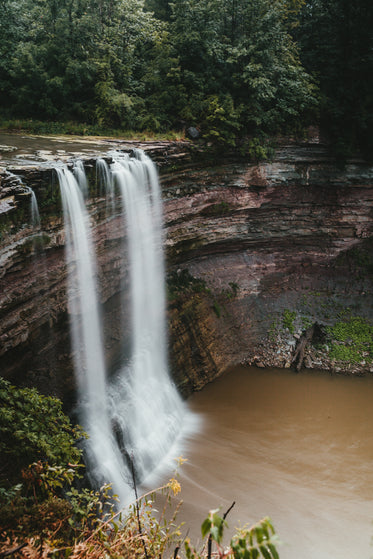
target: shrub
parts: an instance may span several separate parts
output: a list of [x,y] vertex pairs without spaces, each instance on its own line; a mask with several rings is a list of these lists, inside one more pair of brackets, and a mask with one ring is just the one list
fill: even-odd
[[291,311],[288,309],[284,309],[282,317],[282,324],[284,329],[288,329],[291,334],[294,334],[295,330],[294,324],[293,324],[296,317],[296,313],[295,311]]
[[0,472],[0,485],[6,487],[20,481],[22,469],[26,468],[32,463],[39,461],[47,462],[51,465],[74,463],[80,461],[81,451],[76,447],[76,442],[85,435],[81,429],[72,425],[69,419],[62,411],[62,404],[58,399],[41,395],[36,389],[22,388],[16,388],[4,379],[0,377],[0,454],[2,458],[2,466]]

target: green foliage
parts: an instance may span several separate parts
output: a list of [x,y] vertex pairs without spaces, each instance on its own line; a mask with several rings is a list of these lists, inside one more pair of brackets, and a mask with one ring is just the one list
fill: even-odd
[[222,96],[213,95],[208,97],[202,106],[202,110],[200,118],[203,137],[207,142],[211,142],[216,145],[227,146],[235,146],[235,139],[240,126],[238,113],[235,111],[232,97],[230,95]]
[[266,146],[264,145],[263,144],[259,138],[252,138],[249,142],[248,148],[248,152],[251,158],[256,161],[264,160],[268,158],[268,154],[269,152]]
[[271,342],[275,342],[280,330],[279,320],[276,317],[276,319],[272,321],[269,327],[268,331],[268,335],[269,339]]
[[[224,529],[228,526],[224,516],[219,515],[219,509],[210,511],[201,528],[202,538],[208,537],[209,541],[207,557],[212,557],[211,548],[214,541],[218,550],[214,556],[229,559],[279,559],[279,555],[276,548],[277,537],[270,519],[266,517],[251,527],[246,527],[237,530],[232,539],[228,548],[223,549],[222,544]],[[188,539],[185,542],[186,559],[201,559],[207,556],[205,553],[199,554],[191,545]]]
[[208,517],[204,521],[201,526],[201,530],[202,538],[204,538],[208,535],[212,537],[210,538],[217,543],[220,544],[222,541],[224,529],[227,525],[226,521],[218,514],[219,510],[220,509],[210,510]]
[[238,284],[234,282],[229,282],[229,288],[221,290],[221,294],[222,298],[231,300],[229,299],[234,299],[238,294],[239,289],[240,289]]
[[309,316],[302,316],[301,319],[302,326],[303,330],[305,330],[311,326],[313,322]]
[[22,485],[21,483],[7,488],[3,487],[0,487],[0,502],[4,506],[10,505],[12,502],[16,501],[22,489]]
[[353,317],[347,321],[337,323],[332,327],[328,328],[328,331],[334,339],[344,342],[349,340],[354,343],[359,344],[372,343],[373,327],[368,321],[361,317]]
[[59,546],[62,542],[70,545],[75,538],[80,537],[88,530],[95,529],[113,513],[114,498],[108,485],[97,491],[82,487],[78,490],[74,485],[81,477],[78,473],[79,466],[51,466],[40,461],[32,464],[22,472],[22,483],[1,492],[2,504],[0,511],[0,523],[3,529],[15,539],[19,537],[38,538],[53,538],[54,543]]
[[291,311],[288,309],[284,309],[282,316],[282,325],[284,329],[288,329],[291,334],[294,334],[295,330],[294,323],[294,321],[296,317],[296,311]]
[[338,361],[342,361],[352,363],[359,363],[363,358],[361,351],[355,347],[350,346],[340,345],[334,343],[331,347],[329,354],[330,358]]
[[[61,550],[64,558],[85,559],[112,559],[140,557],[168,557],[173,548],[175,558],[183,542],[181,527],[175,522],[181,503],[175,503],[174,499],[181,489],[176,473],[167,484],[142,496],[124,509],[114,512],[115,497],[107,485],[96,491],[76,486],[79,466],[49,465],[40,461],[31,465],[24,471],[23,484],[0,491],[3,501],[0,513],[3,541],[0,545],[0,554],[10,555],[21,540],[25,556],[60,556]],[[232,559],[251,558],[277,559],[278,555],[274,545],[274,528],[267,517],[250,528],[240,530],[233,536],[229,550],[222,550],[223,531],[227,526],[225,518],[230,509],[221,517],[218,510],[211,511],[202,525],[202,537],[209,537],[208,551],[200,554],[191,546],[189,540],[185,541],[186,556],[195,559],[209,558],[213,542],[217,547],[218,556]],[[178,466],[185,461],[179,457]]]
[[363,318],[354,316],[336,323],[334,326],[327,328],[327,332],[332,342],[330,353],[330,357],[338,360],[356,363],[361,362],[366,357],[373,358],[373,325]]
[[191,111],[188,115],[203,124],[204,134],[208,139],[231,144],[234,135],[261,132],[274,132],[280,129],[289,128],[315,104],[315,90],[300,64],[295,46],[286,30],[281,4],[265,0],[228,2],[221,0],[211,0],[203,3],[196,0],[185,0],[172,4],[173,14],[172,35],[182,71],[181,80],[189,94]]
[[[25,23],[21,33],[13,33],[14,41],[8,61],[8,73],[11,84],[4,99],[3,107],[7,107],[18,115],[48,118],[75,118],[113,123],[114,118],[119,114],[119,120],[129,119],[128,110],[129,100],[138,93],[134,80],[136,72],[142,73],[142,59],[137,56],[138,49],[153,39],[162,26],[150,14],[144,12],[142,0],[113,1],[108,3],[79,0],[57,3],[53,0],[35,3],[28,0],[23,0],[21,4]],[[9,11],[13,10],[16,3],[6,1]],[[101,107],[104,114],[96,113]],[[14,17],[14,25],[19,24]]]
[[229,286],[231,289],[234,297],[238,295],[237,294],[239,290],[240,289],[238,284],[235,282],[229,282]]
[[167,278],[167,285],[169,296],[172,297],[179,295],[183,293],[203,293],[201,292],[210,293],[205,281],[199,278],[196,278],[190,274],[189,270],[185,269],[170,272]]
[[[172,129],[182,129],[191,124],[198,126],[205,141],[219,147],[235,146],[237,137],[295,129],[315,104],[315,89],[301,65],[289,31],[297,24],[300,0],[284,3],[265,0],[238,0],[232,3],[221,0],[181,0],[175,3],[164,0],[113,0],[109,2],[82,0],[57,1],[2,0],[0,24],[0,100],[4,116],[47,119],[46,132],[53,132],[55,120],[82,122],[82,134],[91,127],[163,132]],[[255,157],[265,156],[259,146],[252,146]]]
[[170,131],[166,133],[157,133],[147,130],[146,133],[127,129],[114,128],[97,124],[91,124],[75,122],[71,121],[65,122],[48,121],[48,122],[30,119],[5,119],[0,116],[0,129],[21,132],[25,132],[42,135],[47,134],[90,136],[103,136],[118,137],[133,140],[155,140],[153,139],[177,140],[181,139],[183,135],[174,131]]
[[22,468],[26,468],[30,464],[39,460],[47,462],[51,465],[74,463],[80,460],[81,452],[76,446],[76,442],[85,434],[77,427],[73,427],[68,417],[63,413],[61,402],[54,398],[41,395],[36,389],[22,388],[16,388],[0,377],[0,453],[2,457],[1,484],[6,486],[20,480]]
[[279,559],[279,555],[275,546],[276,537],[274,528],[269,518],[265,518],[252,527],[247,529],[243,528],[232,538],[231,545],[234,559],[257,559],[261,557],[265,559]]
[[221,308],[218,302],[214,301],[213,305],[213,309],[218,319],[219,318],[221,317]]

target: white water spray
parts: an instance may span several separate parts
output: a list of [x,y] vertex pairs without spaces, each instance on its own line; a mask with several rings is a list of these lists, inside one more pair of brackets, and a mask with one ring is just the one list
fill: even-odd
[[155,470],[167,455],[181,430],[183,404],[168,374],[166,344],[164,277],[162,243],[161,200],[157,174],[151,160],[139,152],[135,158],[116,155],[110,170],[102,171],[109,199],[113,199],[114,185],[119,189],[122,199],[127,235],[130,283],[131,315],[126,319],[131,321],[132,349],[126,365],[122,365],[109,383],[106,377],[105,362],[96,284],[96,267],[87,214],[82,193],[74,174],[65,168],[57,168],[63,203],[66,233],[66,249],[69,273],[69,301],[73,346],[80,399],[79,405],[82,424],[89,434],[88,453],[89,466],[93,480],[98,484],[109,481],[123,504],[133,497],[130,486],[132,461],[138,479],[142,480]]

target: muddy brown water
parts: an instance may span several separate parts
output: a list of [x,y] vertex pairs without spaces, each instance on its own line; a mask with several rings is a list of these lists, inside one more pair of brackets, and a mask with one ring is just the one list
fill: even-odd
[[183,505],[179,518],[189,527],[192,540],[200,539],[199,527],[208,510],[221,506],[222,513],[236,500],[236,505],[229,514],[227,535],[232,534],[235,526],[252,523],[267,515],[271,517],[282,544],[278,547],[281,559],[370,559],[373,555],[371,543],[373,532],[373,378],[357,378],[334,376],[320,372],[303,372],[299,374],[285,370],[261,370],[253,368],[235,368],[193,396],[189,402],[190,407],[201,419],[199,431],[189,438],[183,450],[183,456],[188,460],[180,470]]

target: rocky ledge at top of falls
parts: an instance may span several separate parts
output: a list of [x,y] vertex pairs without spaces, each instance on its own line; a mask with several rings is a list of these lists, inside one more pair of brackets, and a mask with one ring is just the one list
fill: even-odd
[[[168,273],[170,358],[173,375],[185,394],[204,385],[232,365],[242,363],[289,368],[308,329],[316,324],[314,336],[303,347],[302,362],[306,367],[358,374],[373,372],[372,341],[363,336],[361,342],[350,333],[345,339],[333,339],[331,328],[339,322],[371,324],[373,317],[372,298],[373,168],[359,159],[348,161],[343,170],[336,167],[325,146],[318,144],[283,144],[277,148],[273,160],[254,163],[234,153],[223,156],[205,152],[188,142],[166,142],[146,144],[116,142],[114,147],[130,152],[135,146],[144,149],[158,165],[164,200],[165,241]],[[3,375],[18,383],[36,385],[44,391],[70,399],[74,386],[71,364],[66,293],[66,267],[63,255],[65,241],[58,187],[51,162],[33,164],[9,164],[0,172],[0,369]],[[105,329],[105,345],[109,367],[114,369],[123,348],[119,346],[122,324],[117,302],[126,270],[119,264],[122,231],[118,217],[107,220],[105,200],[96,185],[95,158],[91,153],[69,152],[64,158],[68,165],[76,155],[83,159],[90,185],[89,209],[98,257],[99,282]],[[33,188],[39,204],[41,225],[36,231],[30,220],[30,192],[28,187]],[[110,153],[98,155],[110,162]]]

